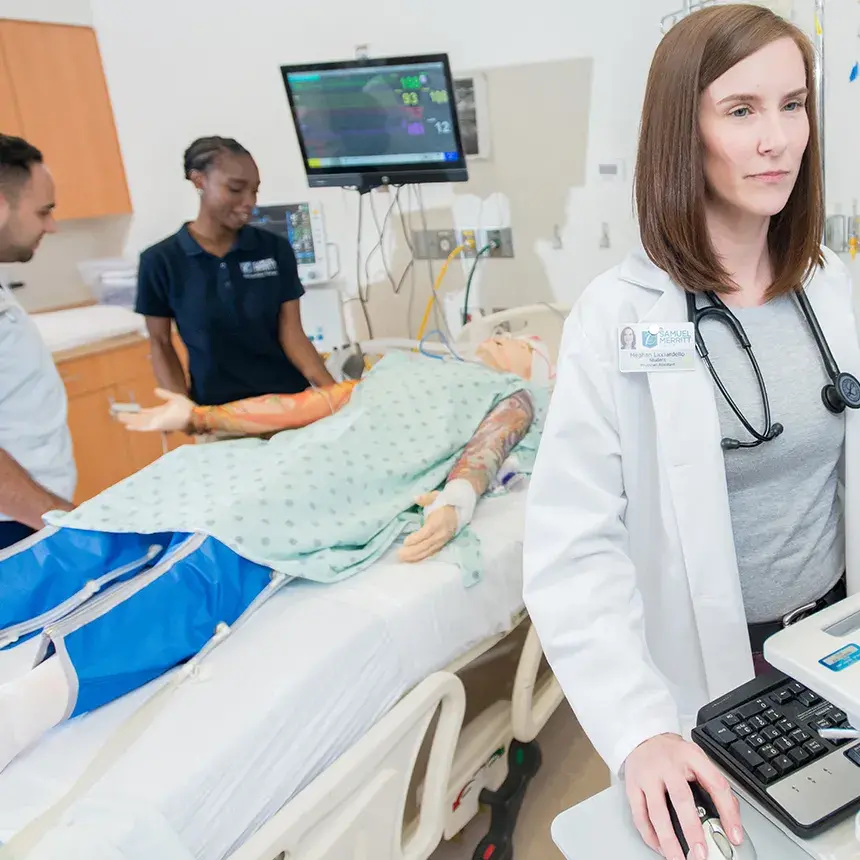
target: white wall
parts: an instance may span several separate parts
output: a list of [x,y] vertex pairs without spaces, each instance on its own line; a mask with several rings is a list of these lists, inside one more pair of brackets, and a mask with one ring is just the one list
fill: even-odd
[[88,26],[92,26],[92,13],[89,0],[0,0],[0,18],[7,18],[46,22]]
[[[374,55],[446,50],[456,69],[472,69],[574,57],[594,57],[594,69],[586,186],[570,190],[563,250],[553,249],[550,235],[537,246],[558,299],[571,301],[594,274],[617,262],[635,238],[630,189],[640,106],[648,64],[660,36],[660,18],[682,4],[680,0],[532,0],[502,14],[498,0],[439,0],[430,7],[394,0],[319,0],[307,4],[265,0],[240,5],[231,0],[148,0],[134,3],[92,0],[92,9],[115,111],[136,214],[130,233],[129,250],[136,251],[172,231],[194,212],[194,198],[182,178],[181,153],[194,136],[214,133],[237,137],[254,152],[263,173],[262,203],[302,199],[308,194],[278,68],[281,63],[351,57],[358,43],[368,43]],[[860,83],[848,85],[848,73],[859,52],[860,4],[831,0],[828,18],[830,97],[828,107],[828,185],[831,202],[849,211],[852,197],[860,197],[860,173],[857,169],[856,141],[860,128]],[[317,193],[326,208],[330,238],[339,243],[344,262],[354,257],[354,202],[341,191]],[[596,177],[596,164],[607,159],[624,159],[626,182],[608,187]],[[430,204],[453,205],[454,195],[443,187],[427,192]],[[813,0],[797,0],[798,16],[808,26]],[[610,224],[611,249],[599,249],[601,222]],[[345,283],[351,286],[351,266],[346,266]],[[540,159],[540,141],[535,141],[535,158]]]
[[[587,5],[569,0],[531,0],[527,16],[499,12],[499,3],[483,0],[464,5],[458,0],[437,0],[431,11],[393,0],[331,0],[302,4],[263,0],[238,8],[232,0],[153,0],[132,4],[93,0],[93,9],[137,215],[129,240],[134,251],[166,234],[194,212],[193,196],[182,179],[181,152],[197,135],[215,133],[235,136],[253,151],[262,168],[262,201],[300,199],[308,194],[279,71],[280,63],[352,57],[357,44],[367,42],[375,55],[447,50],[456,69],[473,69],[583,56],[596,58],[590,132],[590,171],[600,158],[624,158],[631,168],[641,94],[650,54],[659,37],[659,22],[666,0],[617,0]],[[547,251],[555,289],[561,297],[572,296],[590,276],[616,261],[632,236],[629,186],[611,188],[595,184],[571,196],[564,253]],[[330,238],[339,241],[344,261],[354,254],[354,202],[338,190],[321,195],[326,208]],[[609,220],[614,248],[599,251],[600,222]],[[426,196],[431,205],[455,199],[446,189],[430,189]],[[540,142],[535,140],[535,158],[540,159]]]

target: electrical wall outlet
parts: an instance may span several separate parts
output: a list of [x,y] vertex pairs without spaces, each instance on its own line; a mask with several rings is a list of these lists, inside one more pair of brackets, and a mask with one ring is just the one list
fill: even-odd
[[436,233],[436,242],[438,250],[437,259],[446,259],[458,245],[458,237],[456,231],[452,230],[438,230]]
[[487,255],[492,258],[514,258],[514,252],[511,228],[501,228],[499,229],[489,229],[482,231],[482,237],[478,244],[482,247],[494,242],[495,246]]
[[461,255],[467,258],[474,258],[477,254],[478,249],[477,244],[478,241],[476,231],[472,229],[464,229],[458,233],[458,244],[466,246]]
[[483,229],[465,228],[459,231],[449,230],[421,230],[412,232],[412,243],[417,259],[445,260],[455,248],[461,245],[467,246],[460,256],[474,258],[480,249],[493,242],[497,245],[486,256],[497,258],[513,258],[514,254],[511,228],[506,228],[487,230]]
[[459,243],[459,234],[453,230],[420,230],[412,232],[412,243],[417,259],[445,260]]

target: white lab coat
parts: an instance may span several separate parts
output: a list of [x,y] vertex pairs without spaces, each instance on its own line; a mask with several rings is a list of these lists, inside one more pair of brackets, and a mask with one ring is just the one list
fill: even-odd
[[[688,732],[700,707],[754,677],[732,531],[714,383],[701,360],[694,371],[622,374],[618,370],[619,327],[629,322],[662,323],[688,320],[684,292],[640,250],[588,286],[566,323],[555,390],[529,492],[524,555],[524,598],[550,664],[587,735],[615,775],[636,745],[661,732]],[[860,356],[849,272],[837,255],[825,250],[826,267],[818,271],[806,290],[840,369],[860,375]],[[847,409],[844,462],[848,592],[860,591],[860,414]],[[762,498],[762,516],[767,516],[767,498]]]

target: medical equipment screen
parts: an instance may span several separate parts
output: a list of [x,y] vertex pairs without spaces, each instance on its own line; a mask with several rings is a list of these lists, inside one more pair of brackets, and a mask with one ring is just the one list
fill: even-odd
[[299,276],[304,285],[309,286],[328,282],[332,275],[329,264],[323,214],[320,206],[313,202],[296,203],[256,207],[250,225],[278,234],[287,239],[292,247],[296,260]]
[[308,202],[283,206],[260,207],[255,212],[251,224],[285,236],[292,246],[298,265],[308,265],[316,262],[316,253],[312,226],[311,209]]
[[407,181],[455,181],[467,178],[452,83],[446,55],[430,57],[359,61],[282,68],[283,75],[310,184],[369,186]]

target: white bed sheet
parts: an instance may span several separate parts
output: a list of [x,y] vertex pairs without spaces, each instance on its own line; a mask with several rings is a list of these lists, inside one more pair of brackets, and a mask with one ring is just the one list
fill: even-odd
[[[35,854],[40,858],[139,858],[221,860],[357,740],[414,685],[495,634],[506,631],[522,606],[522,540],[525,491],[482,501],[473,524],[481,540],[486,571],[481,584],[465,590],[457,566],[437,561],[415,566],[401,565],[390,555],[368,571],[336,585],[292,583],[207,659],[202,676],[182,686],[148,729],[92,790],[67,813],[62,827],[47,837]],[[60,727],[0,775],[0,843],[62,796],[90,762],[109,734],[158,687],[152,685],[110,706]],[[29,660],[29,652],[0,654],[0,672],[23,671]]]

